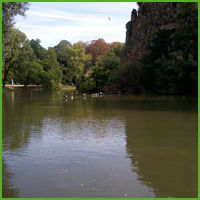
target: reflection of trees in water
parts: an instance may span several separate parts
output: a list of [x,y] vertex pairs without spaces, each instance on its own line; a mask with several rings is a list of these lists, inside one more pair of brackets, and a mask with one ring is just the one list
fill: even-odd
[[[56,124],[59,121],[59,128],[68,129],[70,128],[65,126],[76,120],[75,126],[88,125],[91,130],[94,128],[98,129],[101,134],[96,136],[105,137],[108,123],[114,127],[118,126],[123,128],[120,119],[125,119],[126,123],[127,141],[127,152],[132,161],[133,168],[138,174],[140,181],[154,189],[155,197],[193,197],[197,196],[197,161],[197,135],[197,124],[195,127],[193,122],[197,122],[196,118],[187,106],[190,105],[190,101],[174,100],[169,98],[166,105],[165,97],[159,100],[145,99],[136,96],[133,100],[131,96],[112,97],[105,97],[102,99],[94,99],[87,97],[87,101],[81,98],[66,102],[62,94],[41,92],[32,90],[20,89],[16,91],[4,91],[2,96],[3,98],[3,151],[22,151],[27,147],[30,142],[31,138],[42,139],[42,130],[47,119]],[[6,171],[4,166],[4,177],[9,176],[11,177],[15,175]],[[11,179],[6,178],[11,181],[6,185],[2,187],[12,188]],[[191,104],[191,111],[194,111],[195,106]],[[63,137],[66,137],[66,133],[60,131]],[[179,112],[183,109],[186,113]],[[168,113],[170,111],[175,113]]]
[[[30,99],[26,100],[24,98],[26,93],[22,90],[18,92],[7,90],[8,91],[3,91],[3,96],[2,94],[3,99],[2,104],[3,102],[3,129],[2,133],[3,137],[3,144],[5,144],[3,149],[4,150],[14,151],[18,149],[25,148],[29,142],[30,136],[30,131],[31,125],[35,123],[35,119],[40,120],[40,115],[35,116],[35,112],[31,112],[36,109],[35,107],[31,109],[31,104]],[[20,102],[19,99],[20,95],[21,97],[22,95],[21,100]]]
[[194,114],[183,113],[157,112],[143,112],[143,114],[136,112],[135,114],[126,118],[127,147],[127,152],[132,161],[132,170],[137,172],[139,181],[153,188],[156,197],[197,197],[197,116]]
[[[33,89],[19,89],[11,90],[5,89],[3,92],[3,139],[4,148],[10,150],[16,150],[27,146],[31,137],[31,134],[35,134],[34,137],[42,138],[41,131],[46,119],[51,119],[51,121],[57,123],[61,118],[64,123],[75,119],[78,126],[78,122],[83,123],[86,119],[91,117],[97,119],[103,127],[105,121],[117,117],[125,116],[130,110],[139,111],[146,111],[153,110],[162,111],[162,109],[179,111],[179,110],[183,109],[187,111],[189,102],[194,110],[194,105],[190,102],[194,99],[189,99],[189,101],[182,101],[181,98],[165,97],[149,97],[135,96],[137,97],[129,96],[124,96],[118,97],[114,96],[99,98],[89,98],[88,96],[86,101],[81,97],[75,98],[66,102],[62,94],[54,93],[50,93]],[[166,105],[167,100],[167,107]]]
[[14,198],[18,197],[19,190],[15,188],[14,187],[12,184],[12,178],[14,174],[10,171],[8,167],[5,163],[3,159],[2,164],[2,170],[3,168],[2,173],[2,196],[5,198]]
[[[40,116],[37,112],[37,106],[30,107],[33,105],[31,102],[31,94],[27,95],[30,91],[20,89],[16,92],[13,90],[4,89],[2,95],[3,113],[2,111],[3,121],[2,123],[3,127],[2,135],[3,151],[3,155],[5,151],[12,151],[19,152],[24,150],[28,146],[31,136],[31,129],[35,122],[38,126],[38,130],[41,126],[37,121],[40,121],[43,116]],[[3,167],[3,174],[2,172],[3,178],[2,186],[3,192],[3,197],[18,197],[19,190],[14,188],[13,183],[12,185],[12,180],[15,175],[14,173],[10,171],[9,167],[6,163],[6,156],[4,161],[3,159],[2,169]]]
[[100,99],[94,99],[87,97],[86,102],[82,97],[78,97],[73,100],[66,101],[62,94],[54,93],[50,93],[38,90],[24,89],[19,89],[11,90],[5,89],[3,92],[3,133],[2,131],[3,139],[3,150],[16,151],[20,151],[27,147],[29,143],[31,138],[37,138],[42,139],[42,130],[44,126],[48,120],[53,124],[61,126],[67,123],[75,121],[77,126],[84,124],[90,123],[86,120],[94,119],[90,125],[94,125],[98,122],[97,130],[104,126],[106,130],[108,120],[109,122],[117,123],[112,126],[117,126],[118,121],[112,120],[120,114],[110,109],[114,102],[104,102]]
[[[116,113],[107,113],[107,118],[105,118],[105,114],[102,110],[102,103],[95,99],[88,99],[85,101],[81,98],[70,101],[66,103],[62,94],[41,92],[21,89],[9,90],[5,89],[3,92],[3,130],[2,134],[3,138],[3,154],[11,152],[17,153],[19,156],[25,152],[32,139],[39,139],[41,142],[44,132],[44,127],[46,124],[46,120],[50,121],[51,127],[50,131],[52,131],[52,126],[56,131],[56,124],[62,121],[64,126],[64,124],[76,120],[76,127],[83,123],[90,124],[93,129],[96,123],[100,122],[96,127],[101,134],[95,137],[105,137],[108,124],[116,127],[121,125],[120,121],[116,120],[115,121]],[[18,190],[14,189],[12,184],[15,174],[8,170],[9,166],[5,165],[6,158],[3,167],[3,194],[7,197],[16,197],[18,194]],[[95,115],[95,120],[90,122],[86,121],[93,115]],[[62,128],[59,123],[57,128]],[[62,132],[58,132],[58,134],[62,134]],[[65,133],[62,137],[66,137]],[[105,110],[107,105],[105,104]],[[94,107],[95,109],[97,112],[94,111]]]

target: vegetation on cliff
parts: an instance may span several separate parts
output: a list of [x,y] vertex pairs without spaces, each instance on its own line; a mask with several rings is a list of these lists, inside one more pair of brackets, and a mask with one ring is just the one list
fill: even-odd
[[135,68],[138,68],[138,61],[140,64],[140,70],[137,75],[141,77],[139,83],[146,91],[150,91],[154,93],[173,94],[193,94],[197,93],[198,80],[198,26],[197,3],[139,3],[140,7],[137,14],[133,9],[131,20],[127,25],[127,30],[126,43],[128,59],[135,63]]

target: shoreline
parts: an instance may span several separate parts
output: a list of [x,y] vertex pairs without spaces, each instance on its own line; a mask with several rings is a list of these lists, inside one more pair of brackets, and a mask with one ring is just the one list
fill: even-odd
[[[159,95],[163,96],[167,95],[168,96],[197,96],[197,94],[171,94],[159,93],[155,93],[147,91],[138,92],[132,91],[105,91],[102,93],[109,95]],[[16,88],[43,88],[43,85],[29,85],[25,86],[21,84],[6,84],[5,87],[1,86],[3,87],[1,88],[5,88],[13,90]],[[76,90],[76,86],[64,85],[62,85],[61,88],[62,91],[72,91]],[[92,94],[92,92],[82,92],[80,93]],[[100,93],[98,92],[93,92],[96,93]]]
[[[14,89],[15,88],[43,88],[43,85],[31,85],[33,84],[29,85],[26,85],[26,86],[22,84],[6,84],[4,88],[2,85],[2,88]],[[75,86],[63,85],[61,87],[62,90],[76,90],[76,87]]]
[[27,85],[27,86],[19,84],[7,84],[6,83],[5,88],[15,88],[28,87],[42,87],[42,85]]

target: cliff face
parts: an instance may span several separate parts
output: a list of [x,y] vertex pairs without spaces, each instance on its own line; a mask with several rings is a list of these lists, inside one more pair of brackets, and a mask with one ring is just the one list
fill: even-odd
[[178,3],[174,2],[164,3],[151,3],[148,2],[144,3],[138,3],[139,7],[138,13],[134,8],[131,14],[131,19],[126,25],[126,41],[127,53],[129,57],[139,59],[146,53],[148,53],[147,46],[152,40],[155,36],[156,32],[160,29],[170,30],[171,29],[176,29],[186,24],[196,23],[197,19],[194,13],[194,10],[197,10],[197,5],[194,3]]

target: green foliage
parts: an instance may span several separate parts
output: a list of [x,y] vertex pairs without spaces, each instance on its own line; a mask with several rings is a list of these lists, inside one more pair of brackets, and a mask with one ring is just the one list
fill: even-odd
[[67,64],[67,62],[65,54],[65,48],[68,47],[72,46],[71,43],[66,40],[62,40],[61,42],[60,40],[60,43],[54,47],[55,51],[57,55],[57,59],[61,66],[66,66]]
[[46,64],[46,70],[49,74],[51,81],[49,82],[50,84],[49,88],[54,89],[58,89],[60,87],[62,78],[62,71],[60,66],[58,62],[57,63],[57,58],[55,50],[53,48],[49,48],[47,52],[47,57],[45,62]]
[[43,68],[39,63],[35,62],[27,62],[27,61],[23,63],[22,62],[20,66],[14,70],[14,74],[15,76],[14,81],[25,85],[32,84],[36,84],[38,85],[42,83],[42,80],[40,76],[40,72],[41,74],[43,70]]
[[140,62],[136,61],[134,63],[129,61],[129,62],[123,64],[123,65],[116,73],[117,84],[120,91],[121,90],[123,92],[140,92],[144,89],[141,84],[141,81],[142,67]]
[[115,42],[113,46],[110,50],[111,53],[112,51],[115,55],[116,56],[121,60],[126,56],[126,47],[124,43]]
[[77,84],[77,89],[81,91],[88,92],[95,92],[96,90],[96,81],[92,78],[88,79],[87,79],[79,84],[78,86]]
[[6,82],[8,78],[9,73],[15,68],[19,67],[19,63],[29,59],[32,55],[32,50],[26,37],[26,35],[17,29],[12,28],[10,31],[10,33],[7,37],[5,41],[3,55],[3,76],[4,74],[3,84],[5,85]]
[[96,64],[93,69],[93,76],[96,81],[96,84],[97,90],[102,90],[103,88],[103,86],[113,84],[115,81],[115,70],[118,70],[120,66],[120,60],[118,56],[117,57],[113,51],[111,51],[106,54],[106,55],[101,57],[97,60]]
[[6,36],[9,32],[11,27],[12,28],[14,24],[15,23],[14,18],[16,15],[20,15],[24,16],[26,11],[28,10],[29,3],[27,2],[3,2],[2,5],[2,26],[3,38],[6,38]]
[[[109,85],[115,84],[116,80],[115,70],[118,70],[121,64],[120,59],[115,53],[114,49],[111,49],[107,54],[98,58],[96,62],[96,65],[89,69],[84,77],[83,81],[78,86],[80,90],[89,91],[103,91],[104,86]],[[116,51],[116,52],[120,49],[115,49]]]
[[7,84],[7,80],[12,78],[15,82],[20,83],[25,85],[32,84],[42,84],[46,87],[54,89],[59,87],[61,82],[62,74],[59,64],[57,61],[56,53],[53,49],[49,49],[48,52],[40,45],[40,41],[39,39],[28,41],[25,34],[20,31],[16,29],[12,28],[14,24],[14,17],[17,15],[24,15],[27,9],[29,4],[25,2],[2,2],[2,18],[3,40],[3,85]]
[[14,18],[16,15],[20,15],[24,16],[29,4],[26,2],[3,2],[2,5],[2,47],[3,75],[3,85],[4,87],[9,77],[9,73],[11,76],[12,72],[13,66],[15,62],[20,54],[20,51],[24,46],[26,42],[26,38],[25,34],[24,34],[18,30],[12,28],[14,24],[15,23]]
[[41,41],[38,39],[34,40],[33,38],[31,41],[30,39],[30,45],[33,50],[33,52],[36,58],[42,60],[44,59],[47,53],[47,50],[40,45]]
[[20,65],[14,72],[14,81],[21,84],[28,85],[32,84],[35,85],[43,85],[45,88],[50,89],[54,89],[58,88],[58,85],[56,85],[54,80],[53,79],[51,74],[43,70],[43,69],[42,65],[35,61],[30,61],[32,62],[25,62]]
[[165,30],[159,31],[156,37],[153,41],[153,45],[150,47],[151,53],[143,58],[143,73],[142,75],[143,79],[143,83],[146,89],[157,93],[172,94],[186,94],[197,93],[198,66],[197,57],[198,59],[197,50],[198,49],[197,42],[197,28],[194,24],[190,26],[184,26],[176,30],[169,31]]
[[84,48],[79,44],[75,44],[72,46],[67,46],[64,50],[64,57],[65,55],[67,65],[63,67],[63,69],[64,79],[65,83],[71,83],[75,84],[81,81],[84,71],[85,63],[92,59],[90,54],[87,54],[86,56]]

